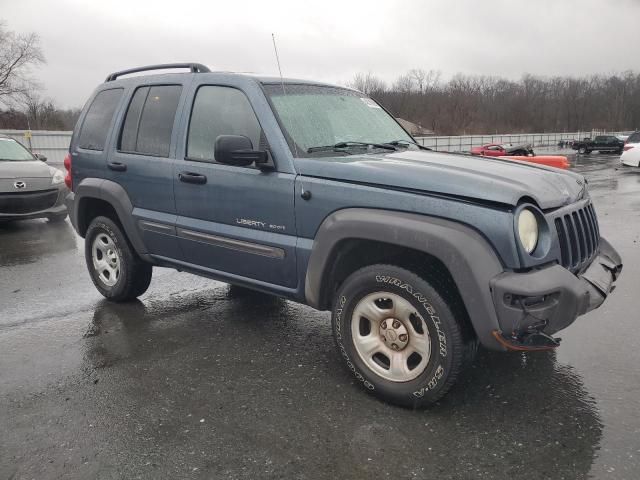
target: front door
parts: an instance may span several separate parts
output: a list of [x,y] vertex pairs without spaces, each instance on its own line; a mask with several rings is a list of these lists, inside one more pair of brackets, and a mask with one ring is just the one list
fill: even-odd
[[234,276],[243,277],[285,287],[295,287],[297,282],[295,249],[296,241],[294,206],[294,174],[275,171],[262,171],[254,167],[239,167],[217,163],[214,156],[214,142],[219,135],[243,135],[251,139],[254,149],[268,149],[264,134],[248,99],[241,90],[225,86],[201,85],[196,92],[188,125],[185,158],[176,160],[174,166],[174,187],[177,215],[176,225],[178,238],[185,260],[191,264]]

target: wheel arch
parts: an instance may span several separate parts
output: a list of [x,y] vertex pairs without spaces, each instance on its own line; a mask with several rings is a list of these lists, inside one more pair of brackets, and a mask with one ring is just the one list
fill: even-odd
[[318,230],[314,242],[305,280],[305,295],[308,304],[319,309],[330,309],[332,295],[350,272],[366,264],[379,263],[393,263],[426,277],[435,270],[441,274],[460,297],[472,326],[481,342],[487,346],[500,349],[490,332],[499,328],[491,294],[489,280],[504,270],[494,250],[481,235],[469,227],[459,223],[429,216],[382,210],[353,208],[337,211],[327,217]]
[[133,205],[129,197],[123,187],[112,181],[102,179],[86,178],[77,187],[74,194],[73,208],[71,213],[73,222],[79,235],[84,237],[91,220],[97,216],[106,216],[119,224],[136,252],[142,259],[151,260],[146,254],[147,250],[137,229],[132,215]]

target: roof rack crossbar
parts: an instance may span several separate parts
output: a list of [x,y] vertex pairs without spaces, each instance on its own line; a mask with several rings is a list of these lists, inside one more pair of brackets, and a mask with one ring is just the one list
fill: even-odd
[[174,63],[170,64],[162,64],[145,66],[124,70],[112,73],[107,77],[105,81],[108,82],[116,80],[119,76],[146,71],[183,68],[188,69],[193,73],[205,73],[210,72],[210,69],[204,65],[197,63]]

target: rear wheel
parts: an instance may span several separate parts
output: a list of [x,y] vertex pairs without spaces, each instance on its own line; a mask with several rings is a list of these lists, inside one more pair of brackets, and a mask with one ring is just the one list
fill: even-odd
[[581,154],[585,154],[589,153],[586,147],[584,146],[580,146],[578,150],[578,153]]
[[95,218],[91,223],[88,228],[85,240],[85,257],[87,266],[93,282],[100,293],[109,300],[120,302],[132,300],[145,292],[148,288],[152,275],[152,266],[142,261],[137,255],[126,238],[119,225],[109,218],[100,216]]
[[462,320],[451,313],[460,311],[459,305],[453,305],[442,297],[431,283],[409,271],[392,265],[373,265],[359,270],[350,275],[341,286],[334,301],[332,320],[335,341],[347,367],[367,390],[392,403],[412,407],[426,406],[440,399],[455,382],[465,362],[472,354],[476,345],[474,341],[464,342]]

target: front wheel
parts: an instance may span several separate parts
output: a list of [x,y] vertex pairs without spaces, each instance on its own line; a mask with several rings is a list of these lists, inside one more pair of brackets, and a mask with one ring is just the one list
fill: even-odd
[[585,154],[589,153],[586,147],[582,146],[580,148],[579,146],[578,153],[581,154]]
[[100,293],[108,299],[117,302],[129,301],[143,294],[149,286],[152,276],[152,266],[142,261],[137,255],[126,238],[119,225],[109,218],[100,216],[95,218],[88,227],[85,239],[85,259],[92,281]]
[[373,265],[359,270],[350,275],[339,288],[333,305],[332,322],[334,337],[339,351],[347,367],[365,388],[379,397],[392,403],[410,407],[421,407],[431,404],[441,398],[455,382],[468,355],[467,349],[475,342],[464,343],[463,337],[462,318],[456,318],[452,312],[461,312],[460,305],[454,305],[444,300],[433,285],[410,271],[391,265]]

